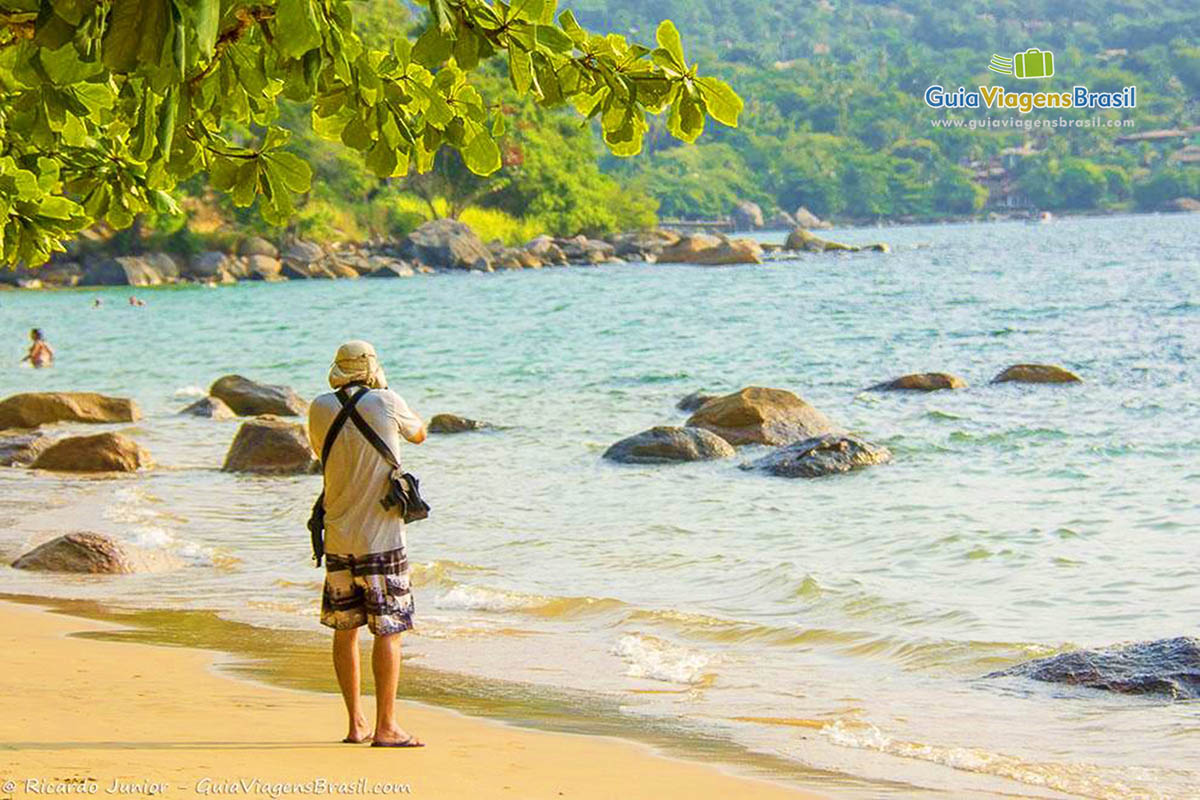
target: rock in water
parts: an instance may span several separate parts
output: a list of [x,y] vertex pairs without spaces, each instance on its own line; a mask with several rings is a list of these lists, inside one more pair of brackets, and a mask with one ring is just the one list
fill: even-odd
[[659,426],[619,441],[608,448],[603,457],[609,460],[626,463],[650,464],[718,459],[734,456],[736,452],[732,446],[719,436],[701,428],[690,428]]
[[443,218],[423,223],[400,244],[399,253],[403,258],[437,269],[454,269],[492,271],[492,254],[469,226],[457,220]]
[[1127,694],[1163,694],[1178,699],[1200,699],[1200,639],[1193,637],[1179,637],[1170,639],[1141,642],[1097,650],[1081,650],[1026,662],[985,676],[989,678],[1019,676],[1041,681],[1082,686]]
[[39,454],[51,444],[51,438],[40,433],[14,432],[0,432],[0,466],[13,466],[17,464],[28,464],[35,460]]
[[707,266],[718,266],[750,263],[754,264],[761,263],[762,248],[758,243],[747,239],[733,239],[705,234],[696,234],[682,237],[679,241],[662,249],[657,256],[658,263],[683,263]]
[[851,435],[826,434],[787,445],[766,456],[751,463],[743,465],[743,469],[760,469],[777,476],[793,478],[814,478],[827,475],[843,473],[871,465],[885,463],[891,460],[891,452],[885,447],[872,444]]
[[132,400],[125,398],[110,397],[94,393],[60,392],[39,392],[13,395],[0,402],[0,428],[31,428],[55,422],[113,423],[120,422],[131,422],[141,418],[140,410]]
[[759,387],[747,387],[735,393],[711,400],[698,409],[687,421],[687,426],[703,428],[717,434],[733,445],[754,444],[782,445],[836,431],[834,424],[819,411],[794,394],[785,390]]
[[46,542],[21,556],[12,564],[13,568],[43,571],[100,574],[124,574],[173,568],[179,566],[177,560],[164,553],[145,552],[98,533],[80,531],[69,533]]
[[153,466],[149,454],[135,442],[121,434],[108,432],[89,436],[68,437],[58,440],[41,452],[32,464],[33,468],[55,471],[76,472],[134,472],[141,468]]
[[682,411],[692,412],[697,410],[707,402],[712,399],[716,399],[717,395],[708,394],[701,391],[695,391],[681,398],[676,404],[676,408]]
[[265,416],[243,423],[234,438],[222,467],[223,471],[265,474],[302,474],[316,472],[319,468],[318,459],[311,449],[304,426],[269,416]]
[[43,544],[21,556],[12,564],[13,568],[32,570],[60,572],[122,574],[134,572],[133,560],[125,546],[109,537],[89,532],[77,532],[63,535]]
[[447,434],[458,433],[485,429],[491,427],[488,423],[461,417],[451,414],[437,414],[429,422],[428,429],[429,433]]
[[927,392],[940,390],[965,388],[968,384],[959,377],[948,373],[931,372],[905,375],[870,387],[869,391],[916,391]]
[[795,251],[818,252],[858,252],[863,251],[890,252],[890,247],[884,243],[879,243],[867,245],[850,245],[821,238],[798,226],[789,235],[785,244],[785,249]]
[[227,375],[214,382],[210,388],[210,395],[223,401],[239,416],[253,416],[267,414],[279,416],[300,416],[306,412],[308,405],[290,386],[262,384],[238,375]]
[[179,277],[179,266],[167,255],[160,253],[152,253],[142,256],[123,256],[101,259],[89,265],[80,281],[81,285],[102,286],[126,285],[131,286],[155,286],[176,281]]
[[1058,366],[1037,364],[1019,364],[1008,367],[993,379],[992,383],[1016,382],[1023,383],[1074,383],[1083,381],[1080,377],[1070,371]]
[[179,412],[181,414],[222,420],[231,419],[236,416],[230,407],[221,399],[214,397],[205,397],[187,406]]

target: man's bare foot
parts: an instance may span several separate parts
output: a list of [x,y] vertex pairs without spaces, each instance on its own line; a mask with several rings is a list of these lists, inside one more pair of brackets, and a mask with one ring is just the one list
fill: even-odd
[[374,743],[380,746],[392,746],[406,743],[410,746],[421,746],[424,744],[416,737],[411,735],[406,731],[398,726],[390,726],[386,728],[377,728],[373,735]]
[[348,734],[342,741],[345,743],[362,743],[371,738],[369,726],[365,718],[359,717],[350,725]]

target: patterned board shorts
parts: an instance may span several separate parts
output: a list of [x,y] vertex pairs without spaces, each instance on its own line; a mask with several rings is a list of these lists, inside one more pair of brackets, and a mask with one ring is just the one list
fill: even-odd
[[403,547],[389,551],[359,556],[326,554],[326,574],[323,591],[321,621],[326,626],[341,630],[367,625],[373,635],[389,635],[412,629],[413,602],[407,558]]

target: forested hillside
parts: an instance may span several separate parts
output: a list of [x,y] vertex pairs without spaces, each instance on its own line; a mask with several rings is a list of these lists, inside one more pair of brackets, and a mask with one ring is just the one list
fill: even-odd
[[[738,200],[754,200],[768,213],[805,206],[819,215],[854,221],[978,214],[992,210],[1164,208],[1180,197],[1200,197],[1200,137],[1196,132],[1200,74],[1200,11],[1194,2],[1013,2],[993,0],[954,5],[922,0],[888,2],[747,0],[563,0],[585,24],[649,42],[659,19],[673,18],[688,44],[690,58],[731,83],[747,103],[738,130],[711,126],[696,145],[672,141],[656,118],[643,154],[629,160],[604,154],[592,129],[566,110],[547,111],[509,92],[502,170],[486,180],[471,175],[451,153],[440,156],[434,174],[406,179],[376,180],[348,150],[312,135],[305,107],[288,107],[284,122],[297,133],[296,146],[316,164],[314,188],[291,226],[297,233],[322,238],[358,238],[403,232],[431,215],[460,215],[488,237],[516,240],[538,233],[574,234],[646,226],[661,218],[724,217]],[[926,107],[922,93],[935,82],[951,89],[1000,83],[1014,90],[1068,91],[1077,84],[1110,91],[1136,84],[1138,108],[1100,112],[1102,119],[1132,119],[1134,127],[1050,129],[935,127],[933,121],[1050,116],[975,109],[947,112]],[[265,228],[254,210],[236,211],[195,179],[182,189],[192,217],[151,220],[148,228],[186,248],[194,238],[239,228]],[[421,11],[395,0],[357,2],[357,21],[365,39],[381,44],[422,24]],[[1022,87],[987,70],[990,55],[1021,52],[1031,46],[1054,51],[1055,77]],[[506,91],[506,67],[499,63],[479,77],[493,94]],[[1096,112],[1067,111],[1061,117],[1085,119]]]

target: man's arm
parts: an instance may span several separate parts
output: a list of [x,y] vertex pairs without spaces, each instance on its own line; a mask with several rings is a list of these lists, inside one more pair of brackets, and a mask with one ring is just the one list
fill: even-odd
[[421,418],[409,408],[406,402],[397,394],[390,390],[385,393],[389,401],[387,405],[389,412],[401,435],[410,443],[419,445],[427,439],[427,427]]

